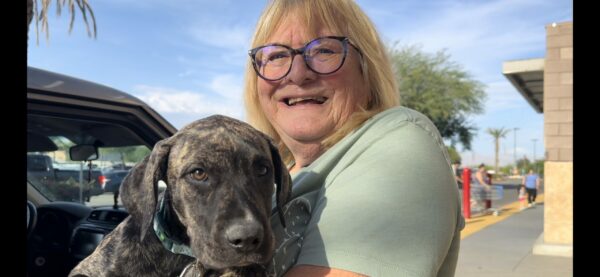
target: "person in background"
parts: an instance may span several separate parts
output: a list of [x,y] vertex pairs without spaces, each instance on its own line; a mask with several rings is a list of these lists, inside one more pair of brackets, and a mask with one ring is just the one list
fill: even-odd
[[527,193],[528,207],[535,207],[535,201],[537,196],[537,192],[540,188],[540,177],[536,174],[534,173],[533,169],[530,169],[527,175],[524,176],[522,180],[522,184],[526,189]]
[[480,164],[477,171],[476,170],[474,181],[479,185],[480,185],[489,191],[491,189],[490,180],[490,174],[487,173],[485,169],[485,164],[481,163],[483,164]]
[[385,48],[372,22],[357,4],[350,0],[274,0],[268,2],[258,21],[252,40],[246,74],[244,94],[248,123],[272,137],[289,169],[293,183],[292,198],[283,208],[286,227],[282,227],[275,210],[271,223],[276,238],[275,255],[268,270],[276,276],[454,276],[460,245],[460,232],[464,225],[459,196],[447,151],[438,130],[428,118],[413,110],[399,106],[398,88]]
[[456,161],[452,163],[452,168],[454,173],[455,179],[457,183],[459,189],[461,189],[463,185],[463,182],[461,174],[460,165],[460,161]]
[[472,179],[472,184],[471,188],[472,192],[471,205],[472,210],[477,211],[485,211],[485,202],[487,199],[487,192],[491,190],[490,180],[488,175],[485,169],[485,164],[481,163],[479,166]]
[[519,187],[519,191],[518,198],[520,205],[520,210],[523,210],[527,208],[526,202],[526,191],[525,186],[521,185]]

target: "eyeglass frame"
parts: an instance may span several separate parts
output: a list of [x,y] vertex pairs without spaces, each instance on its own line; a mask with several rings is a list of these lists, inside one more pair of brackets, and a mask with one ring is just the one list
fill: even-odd
[[[362,54],[358,47],[353,44],[348,37],[342,36],[322,36],[311,40],[302,47],[298,48],[293,48],[287,45],[276,43],[272,43],[260,46],[249,50],[248,53],[251,59],[253,67],[257,75],[263,79],[267,81],[278,81],[286,77],[290,72],[293,65],[293,62],[296,55],[302,55],[304,62],[308,69],[320,75],[327,75],[332,74],[338,71],[344,64],[345,60],[347,56],[348,49],[348,45],[350,45],[356,49],[358,53],[362,56]],[[343,55],[344,55],[340,64],[336,69],[330,72],[326,73],[322,73],[318,72],[312,68],[309,64],[307,60],[307,56],[304,55],[306,48],[312,43],[317,40],[325,38],[336,39],[342,43],[343,49]],[[283,47],[287,49],[291,52],[291,60],[290,65],[286,73],[279,78],[275,79],[269,79],[265,77],[260,74],[256,61],[256,53],[261,49],[270,46],[278,46]]]

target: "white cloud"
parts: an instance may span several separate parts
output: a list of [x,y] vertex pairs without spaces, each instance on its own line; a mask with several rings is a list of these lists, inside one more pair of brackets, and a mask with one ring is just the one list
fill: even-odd
[[545,34],[544,25],[549,23],[547,18],[564,17],[564,12],[556,13],[556,7],[559,3],[537,0],[524,1],[518,0],[500,0],[496,1],[440,2],[432,10],[418,9],[415,15],[399,15],[410,16],[415,20],[390,20],[399,14],[384,15],[386,19],[379,19],[383,37],[390,41],[400,40],[401,44],[415,44],[422,45],[425,52],[432,52],[447,49],[453,60],[464,66],[466,70],[476,77],[493,73],[501,74],[501,61],[524,58],[535,58],[544,56]]
[[[480,45],[481,39],[494,41],[498,35],[503,36],[507,34],[521,33],[534,31],[529,28],[536,23],[530,18],[519,18],[524,10],[538,7],[543,2],[537,1],[502,1],[478,1],[466,3],[462,2],[450,2],[446,5],[440,5],[437,10],[428,11],[413,24],[421,26],[417,29],[403,29],[409,33],[399,33],[400,37],[417,38],[423,42],[429,41],[434,42],[432,46],[456,46],[471,47]],[[520,41],[530,39],[527,37],[519,37]],[[543,35],[543,26],[534,26],[540,28]]]
[[[201,44],[218,48],[226,49],[235,53],[241,52],[241,53],[245,54],[244,48],[245,49],[249,47],[251,36],[251,26],[244,27],[237,25],[232,26],[220,24],[211,24],[207,27],[203,22],[191,27],[188,31],[192,38]],[[222,53],[214,53],[218,55]]]
[[144,85],[136,85],[133,91],[134,96],[139,98],[143,101],[147,103],[158,112],[162,114],[169,120],[170,114],[184,115],[188,115],[194,119],[214,114],[222,114],[239,119],[243,119],[243,107],[241,102],[229,99],[225,100],[207,96],[209,94],[192,91],[172,89],[172,88],[157,87]]
[[213,78],[209,86],[213,91],[219,94],[228,99],[242,102],[242,78],[235,76],[231,74],[225,74],[223,75],[219,75]]
[[183,72],[179,73],[178,76],[184,78],[182,77],[187,77],[192,75],[197,73],[195,72],[197,71],[188,69]]
[[508,80],[504,81],[498,81],[487,83],[486,86],[487,99],[485,105],[486,113],[491,113],[500,112],[505,110],[509,110],[521,107],[528,105],[525,99],[518,92],[510,82]]

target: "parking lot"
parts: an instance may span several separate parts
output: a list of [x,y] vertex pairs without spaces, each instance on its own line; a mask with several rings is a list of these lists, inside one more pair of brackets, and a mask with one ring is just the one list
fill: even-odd
[[[505,179],[507,180],[497,181],[492,185],[497,186],[503,186],[503,198],[496,200],[492,200],[492,208],[496,209],[511,203],[518,201],[518,190],[521,180],[519,179]],[[537,194],[542,194],[544,191],[543,181],[541,187]],[[460,192],[461,202],[462,203],[463,192],[462,189],[459,189]]]
[[[99,206],[111,206],[114,204],[113,197],[114,194],[111,192],[105,192],[103,194],[91,197],[90,202],[86,202],[86,205],[94,207]],[[122,205],[122,203],[119,196],[119,204]]]
[[[503,186],[503,198],[498,200],[492,200],[492,208],[498,208],[516,201],[518,201],[518,182],[513,180],[506,180],[508,181],[497,182],[495,185]],[[100,195],[93,196],[90,201],[91,202],[86,202],[86,205],[91,206],[113,206],[113,192],[106,192]],[[463,195],[462,189],[459,190],[461,199],[462,199]],[[122,203],[119,197],[119,204],[123,205]],[[543,186],[542,188],[539,193],[543,193]]]

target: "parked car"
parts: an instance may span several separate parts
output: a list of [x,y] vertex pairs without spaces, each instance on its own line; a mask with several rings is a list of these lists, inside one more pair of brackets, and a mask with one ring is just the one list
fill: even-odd
[[113,164],[110,168],[110,169],[115,170],[128,170],[132,169],[132,166],[121,163],[116,163],[118,164]]
[[105,170],[103,173],[103,191],[106,192],[111,192],[113,193],[118,191],[123,180],[125,176],[129,173],[130,169],[131,168],[127,169],[115,169]]
[[[50,156],[43,154],[27,154],[27,167],[28,179],[34,179],[45,185],[48,189],[52,191],[57,200],[66,201],[78,201],[82,202],[84,200],[89,202],[92,196],[101,195],[104,191],[102,185],[104,178],[101,171],[97,168],[80,165],[77,169],[71,169],[59,168],[54,165],[55,164]],[[79,190],[79,186],[71,185],[76,183],[82,183],[81,190]]]
[[[148,155],[155,143],[174,134],[176,129],[145,103],[126,93],[102,85],[39,69],[29,67],[27,75],[27,156],[31,158],[27,170],[27,194],[28,206],[27,257],[27,276],[66,276],[74,266],[91,253],[104,237],[129,215],[122,205],[114,209],[112,195],[91,193],[89,201],[83,201],[78,197],[61,197],[61,191],[83,191],[88,176],[84,173],[91,173],[89,181],[103,184],[103,179],[96,172],[102,168],[119,163],[133,164]],[[72,176],[63,182],[58,175],[67,170],[77,170],[77,177]],[[78,178],[80,170],[83,178]],[[80,164],[80,169],[73,165]],[[57,190],[57,183],[62,187]]]

